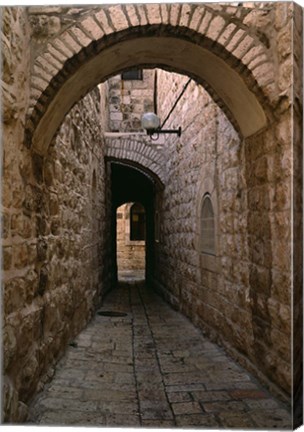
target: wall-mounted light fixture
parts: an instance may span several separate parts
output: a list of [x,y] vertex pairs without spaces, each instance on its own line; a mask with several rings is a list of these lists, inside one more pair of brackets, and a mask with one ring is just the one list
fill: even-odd
[[176,130],[162,129],[165,124],[169,118],[181,98],[185,92],[191,81],[191,78],[189,78],[176,100],[167,116],[160,126],[160,120],[158,116],[154,113],[150,112],[143,114],[142,119],[142,128],[146,130],[148,135],[150,136],[152,140],[157,140],[160,134],[177,134],[180,138],[181,134],[181,126]]
[[181,128],[180,126],[177,130],[163,129],[161,128],[160,123],[160,119],[155,113],[149,112],[143,114],[142,119],[142,128],[146,130],[148,135],[154,140],[158,140],[159,134],[177,134],[180,138],[181,134]]

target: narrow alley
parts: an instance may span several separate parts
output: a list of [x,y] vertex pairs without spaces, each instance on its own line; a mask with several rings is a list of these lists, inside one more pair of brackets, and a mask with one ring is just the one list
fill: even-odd
[[31,408],[31,423],[42,425],[61,425],[147,427],[168,427],[239,428],[245,429],[268,428],[286,429],[291,427],[289,411],[281,402],[275,399],[247,372],[225,354],[224,350],[207,340],[189,320],[174,310],[140,282],[124,283],[106,297],[105,303],[85,330],[72,342],[57,367],[52,381],[38,397]]
[[170,427],[294,429],[303,424],[303,164],[303,80],[303,10],[294,2],[214,2],[186,2],[77,5],[38,5],[1,7],[3,144],[2,159],[2,287],[3,307],[1,397],[0,424]]

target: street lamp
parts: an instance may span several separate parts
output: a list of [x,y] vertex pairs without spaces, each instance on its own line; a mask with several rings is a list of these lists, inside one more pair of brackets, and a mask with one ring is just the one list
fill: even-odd
[[[160,125],[160,120],[158,116],[154,113],[152,112],[148,112],[143,114],[142,119],[142,128],[146,130],[148,135],[154,140],[158,139],[159,134],[177,134],[180,138],[181,134],[181,127],[180,127],[176,130],[174,130],[162,129]],[[154,134],[155,135],[157,136],[153,138]]]

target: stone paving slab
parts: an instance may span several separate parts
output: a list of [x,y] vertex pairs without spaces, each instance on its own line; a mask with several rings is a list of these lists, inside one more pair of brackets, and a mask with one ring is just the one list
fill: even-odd
[[187,428],[291,429],[291,420],[288,407],[270,395],[252,376],[225,354],[224,350],[207,340],[197,328],[186,318],[172,309],[155,294],[144,287],[142,283],[125,283],[109,294],[100,310],[125,312],[123,317],[96,316],[67,349],[65,355],[58,364],[53,379],[36,398],[31,407],[28,423],[42,425],[66,425],[117,427]]

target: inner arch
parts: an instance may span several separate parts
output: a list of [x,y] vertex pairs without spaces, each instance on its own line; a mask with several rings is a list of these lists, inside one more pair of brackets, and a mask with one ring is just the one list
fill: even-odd
[[144,65],[150,67],[162,66],[170,70],[188,75],[198,81],[207,83],[215,92],[223,102],[234,119],[244,137],[251,136],[266,126],[266,116],[262,107],[254,93],[249,89],[239,74],[223,60],[208,50],[198,45],[185,40],[169,37],[145,37],[119,42],[112,46],[103,50],[94,57],[82,64],[71,77],[67,79],[53,98],[33,134],[32,141],[33,149],[41,155],[45,154],[53,136],[65,116],[72,106],[90,90],[99,83],[127,68]]

